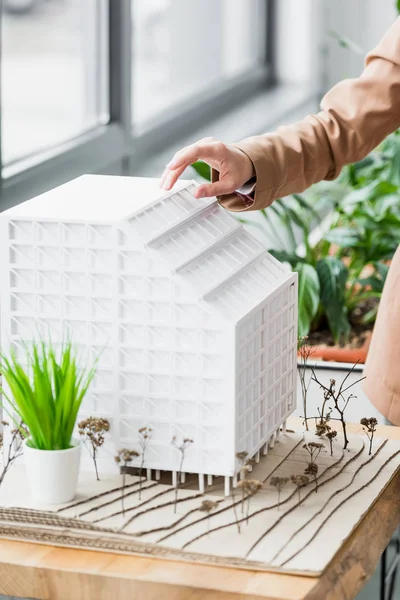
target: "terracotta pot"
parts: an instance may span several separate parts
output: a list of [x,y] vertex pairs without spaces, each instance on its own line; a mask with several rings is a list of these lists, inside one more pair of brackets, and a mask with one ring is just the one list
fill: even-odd
[[313,351],[310,359],[315,360],[332,361],[336,362],[365,364],[370,344],[371,337],[372,333],[366,337],[364,344],[359,348],[354,348],[334,346],[328,346],[323,344],[314,346],[312,346]]

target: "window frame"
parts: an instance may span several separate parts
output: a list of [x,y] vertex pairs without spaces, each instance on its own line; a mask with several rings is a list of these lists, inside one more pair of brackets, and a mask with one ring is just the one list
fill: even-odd
[[[266,0],[266,41],[263,65],[258,69],[235,80],[215,90],[199,95],[195,105],[190,100],[176,106],[164,114],[162,120],[146,133],[135,137],[132,116],[132,22],[131,0],[108,0],[108,51],[109,67],[108,78],[109,123],[95,128],[52,148],[12,162],[3,166],[1,148],[1,117],[0,122],[0,207],[1,211],[85,173],[102,173],[129,175],[139,160],[143,162],[155,152],[166,147],[184,135],[236,107],[257,92],[272,86],[276,83],[275,72],[275,45],[274,32],[276,0]],[[0,78],[1,74],[1,51],[0,47]]]

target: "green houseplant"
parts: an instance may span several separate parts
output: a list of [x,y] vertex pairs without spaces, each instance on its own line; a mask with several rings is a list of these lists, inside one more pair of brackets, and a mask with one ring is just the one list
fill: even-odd
[[[305,195],[296,194],[284,200],[276,200],[268,209],[260,211],[261,220],[239,219],[247,225],[260,228],[265,232],[268,250],[281,261],[289,263],[292,269],[298,272],[299,282],[299,337],[311,335],[311,340],[322,341],[331,339],[337,345],[346,345],[351,337],[361,344],[373,326],[389,263],[397,246],[400,232],[400,183],[396,167],[400,162],[400,137],[397,131],[363,161],[345,168],[338,181],[316,185]],[[194,168],[201,177],[209,179],[209,168],[203,163],[194,163]],[[319,229],[319,235],[310,237],[310,230]],[[319,215],[325,212],[327,217],[322,224]]]
[[26,349],[26,358],[23,364],[12,351],[9,357],[2,355],[2,374],[8,390],[3,392],[7,402],[4,408],[11,418],[24,423],[30,433],[25,442],[24,454],[28,478],[34,498],[39,502],[48,504],[68,502],[75,496],[80,460],[80,440],[72,438],[79,410],[95,373],[95,368],[81,368],[78,363],[78,358],[70,342],[64,343],[57,353],[51,343],[34,342],[31,350]]

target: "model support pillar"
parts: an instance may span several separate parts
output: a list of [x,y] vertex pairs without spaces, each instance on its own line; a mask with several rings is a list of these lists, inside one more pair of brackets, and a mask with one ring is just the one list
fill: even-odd
[[275,432],[271,437],[269,441],[269,446],[271,449],[274,448],[275,444]]
[[225,476],[224,485],[225,496],[228,497],[230,494],[230,478],[229,476]]
[[199,474],[198,477],[199,485],[199,489],[200,493],[204,493],[205,489],[205,479],[204,474]]

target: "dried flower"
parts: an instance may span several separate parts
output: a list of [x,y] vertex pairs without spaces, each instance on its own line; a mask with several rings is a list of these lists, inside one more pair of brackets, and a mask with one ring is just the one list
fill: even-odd
[[372,453],[372,447],[374,435],[375,434],[378,423],[377,419],[372,417],[373,418],[361,418],[360,423],[363,427],[363,429],[366,434],[368,438],[370,443],[369,446],[369,455],[373,454]]
[[210,515],[218,506],[218,502],[214,501],[206,500],[204,500],[200,506],[199,510],[202,512],[206,513],[208,516],[208,520],[207,518],[208,524],[208,531],[210,528]]
[[300,358],[300,363],[298,369],[298,373],[300,381],[301,387],[302,400],[303,400],[304,421],[307,431],[308,429],[307,404],[308,391],[311,381],[311,377],[308,373],[308,363],[310,356],[314,353],[314,349],[308,345],[308,338],[309,337],[305,336],[298,339],[297,347]]
[[180,464],[178,473],[177,484],[175,490],[174,513],[176,513],[177,502],[178,498],[178,491],[182,478],[183,465],[186,451],[188,447],[189,447],[195,442],[190,438],[183,438],[181,444],[178,444],[176,435],[172,437],[171,443],[180,453]]
[[263,483],[259,480],[255,480],[243,479],[238,484],[238,488],[242,489],[243,498],[245,496],[247,500],[246,518],[246,522],[248,523],[250,507],[250,502],[252,497],[258,493],[263,487]]
[[311,462],[315,462],[319,455],[321,451],[325,448],[324,444],[315,442],[309,442],[305,444],[304,443],[303,448],[308,452],[310,456]]
[[325,434],[330,444],[331,456],[333,455],[333,442],[337,436],[337,431],[335,430],[331,430]]
[[78,423],[78,431],[85,444],[90,444],[91,450],[91,454],[95,469],[97,481],[99,481],[99,476],[97,464],[97,450],[104,444],[105,440],[104,434],[110,430],[110,424],[108,420],[104,418],[89,417],[89,418],[83,420]]
[[291,475],[290,479],[293,484],[297,487],[299,502],[301,501],[301,488],[306,486],[309,482],[309,479],[307,475],[299,474],[301,475]]
[[135,450],[129,449],[121,449],[117,451],[115,458],[116,463],[120,465],[122,462],[122,493],[121,497],[122,511],[123,517],[125,514],[124,500],[125,490],[126,472],[126,468],[131,461],[135,458],[139,457],[141,455]]
[[123,463],[123,466],[127,467],[129,463],[135,458],[139,457],[141,455],[136,450],[124,449],[120,449],[122,450],[118,450],[116,457],[115,455],[115,460],[117,464]]
[[287,484],[289,482],[289,478],[285,477],[273,476],[270,481],[270,485],[274,486],[277,490],[278,494],[278,508],[279,510],[280,502],[280,498],[281,492],[283,489]]
[[318,465],[314,462],[309,462],[306,467],[305,471],[303,472],[307,475],[311,475],[314,479],[316,487],[315,488],[316,493],[318,490],[318,485],[317,474],[318,476],[319,469]]
[[244,451],[242,451],[237,453],[236,452],[236,457],[243,465],[248,457],[248,452]]

